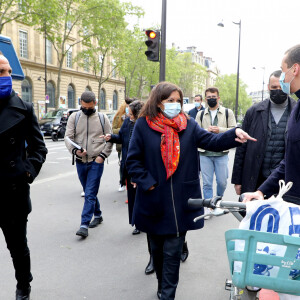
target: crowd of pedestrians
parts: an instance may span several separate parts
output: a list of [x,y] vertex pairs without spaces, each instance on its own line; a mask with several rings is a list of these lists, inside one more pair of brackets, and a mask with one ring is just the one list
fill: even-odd
[[[89,228],[94,228],[103,222],[98,194],[105,161],[112,152],[113,143],[117,144],[120,166],[119,191],[127,190],[129,224],[134,227],[132,234],[146,233],[148,242],[149,262],[145,270],[146,274],[157,273],[157,297],[162,300],[174,300],[179,279],[180,262],[187,260],[188,252],[186,237],[187,231],[203,228],[204,220],[194,223],[192,219],[204,213],[203,209],[195,210],[188,207],[188,198],[201,198],[200,176],[203,183],[203,197],[223,196],[228,180],[228,150],[237,146],[231,180],[238,195],[247,191],[246,200],[267,198],[278,191],[278,180],[298,182],[300,165],[298,144],[300,139],[299,121],[300,117],[300,104],[295,102],[288,94],[295,93],[300,98],[300,44],[286,51],[282,61],[281,69],[270,74],[268,86],[270,97],[248,109],[241,128],[237,127],[233,111],[221,105],[222,97],[216,87],[207,88],[204,95],[205,108],[202,95],[195,95],[195,107],[186,114],[183,110],[183,93],[179,87],[169,82],[161,82],[153,88],[146,103],[129,97],[120,107],[113,121],[113,130],[106,115],[95,110],[96,100],[94,92],[86,91],[81,95],[81,110],[71,115],[66,125],[65,144],[73,158],[84,194],[84,203],[81,215],[81,222],[76,234],[86,239]],[[46,157],[47,151],[32,106],[21,100],[12,89],[11,70],[8,60],[0,53],[0,129],[1,147],[0,184],[8,201],[3,202],[0,214],[0,225],[13,260],[17,283],[16,300],[30,300],[30,284],[32,277],[30,267],[30,257],[26,236],[27,215],[31,212],[29,186],[38,174]],[[300,204],[300,187],[295,183],[285,197],[286,201]],[[216,178],[216,193],[212,192],[214,174]],[[13,210],[13,218],[3,212]]]

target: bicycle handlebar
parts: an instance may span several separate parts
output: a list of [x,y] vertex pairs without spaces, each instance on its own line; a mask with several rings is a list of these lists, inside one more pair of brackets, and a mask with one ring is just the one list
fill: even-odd
[[222,201],[222,198],[218,196],[211,199],[193,199],[191,197],[188,201],[188,206],[191,208],[196,208],[194,209],[205,207],[215,209],[217,206],[218,203],[220,208],[228,209],[232,208],[232,209],[236,208],[237,209],[245,209],[246,207],[246,203],[241,202],[229,201]]

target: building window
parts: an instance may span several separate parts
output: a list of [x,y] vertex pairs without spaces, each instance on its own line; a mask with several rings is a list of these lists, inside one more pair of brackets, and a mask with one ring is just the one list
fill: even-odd
[[72,85],[70,84],[69,83],[68,90],[68,108],[75,108],[75,91]]
[[72,22],[71,21],[67,21],[67,27],[69,31],[72,27]]
[[112,78],[116,78],[117,74],[116,69],[116,63],[114,59],[112,59]]
[[104,89],[101,89],[100,94],[100,108],[101,110],[105,110],[106,108],[106,94]]
[[68,44],[66,47],[67,51],[66,58],[66,65],[68,68],[72,68],[72,46],[71,48]]
[[20,57],[24,58],[28,58],[28,35],[26,31],[20,30],[19,33],[20,50]]
[[32,103],[32,86],[30,82],[26,77],[22,82],[21,86],[22,92],[22,100],[26,102]]
[[55,88],[53,83],[52,82],[48,82],[47,85],[47,94],[49,98],[49,100],[48,107],[55,107]]
[[84,71],[89,72],[89,58],[86,54],[84,57],[84,65],[83,68],[84,66]]
[[118,95],[116,91],[114,91],[113,96],[113,110],[118,110]]
[[46,61],[48,64],[52,64],[52,43],[48,40],[46,40]]

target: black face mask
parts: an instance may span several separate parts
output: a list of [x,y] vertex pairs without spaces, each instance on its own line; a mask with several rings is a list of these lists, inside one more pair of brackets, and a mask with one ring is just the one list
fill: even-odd
[[212,108],[216,106],[217,104],[217,98],[209,98],[211,99],[207,99],[208,106]]
[[270,90],[270,97],[272,101],[276,104],[281,104],[285,102],[287,98],[287,94],[285,93],[280,89],[275,89],[277,90]]
[[89,116],[94,113],[95,113],[96,109],[94,108],[95,109],[89,108],[89,109],[81,107],[82,112],[86,115]]

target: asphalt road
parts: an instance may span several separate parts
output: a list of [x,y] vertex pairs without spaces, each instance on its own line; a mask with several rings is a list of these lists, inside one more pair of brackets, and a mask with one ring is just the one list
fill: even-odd
[[[39,176],[31,188],[31,196],[33,204],[33,212],[29,215],[28,238],[32,261],[32,271],[34,278],[32,285],[32,300],[80,300],[84,299],[95,300],[157,300],[156,293],[157,283],[155,275],[145,275],[144,270],[148,262],[147,244],[145,233],[135,236],[131,234],[132,228],[128,223],[127,205],[125,204],[126,192],[118,192],[118,161],[115,149],[110,157],[103,174],[99,195],[104,221],[99,227],[89,230],[89,237],[84,240],[75,235],[79,226],[83,200],[80,196],[82,190],[77,177],[75,166],[71,166],[71,157],[65,148],[63,141],[55,142],[47,139],[46,143],[49,150],[46,162]],[[190,254],[186,262],[181,264],[180,280],[176,296],[177,300],[197,299],[210,300],[221,300],[230,298],[228,292],[224,290],[225,279],[229,277],[229,271],[224,238],[224,232],[228,229],[238,227],[238,223],[231,214],[226,216],[207,220],[204,229],[187,233],[187,238]],[[6,248],[4,238],[0,233],[0,300],[14,300],[15,285],[14,272],[9,253]],[[228,200],[237,200],[229,177],[228,186],[224,198]],[[234,151],[230,151],[230,175]]]

